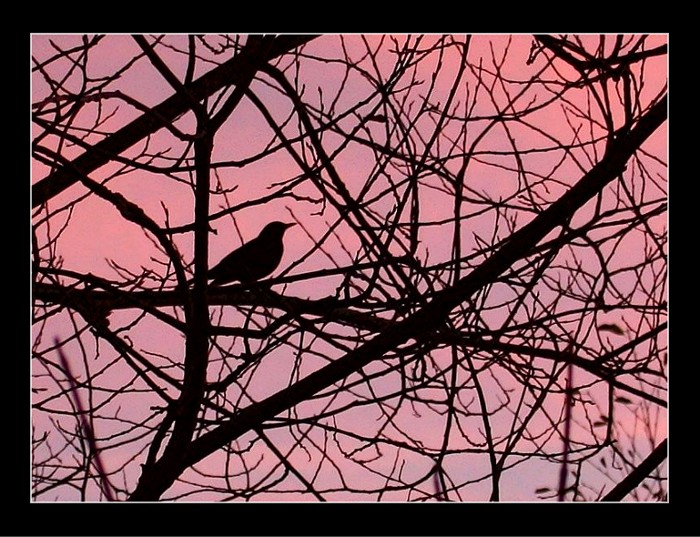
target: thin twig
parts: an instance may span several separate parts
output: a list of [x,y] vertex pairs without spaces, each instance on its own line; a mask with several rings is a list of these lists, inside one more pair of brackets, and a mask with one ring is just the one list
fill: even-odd
[[565,499],[570,447],[570,438],[572,415],[571,411],[573,404],[573,368],[570,363],[567,367],[566,394],[565,401],[564,420],[563,455],[563,460],[560,469],[558,492],[558,501],[562,503]]
[[112,491],[112,487],[107,477],[97,445],[97,442],[82,404],[78,391],[78,385],[71,371],[70,365],[60,346],[58,338],[54,339],[56,345],[62,367],[70,384],[70,394],[78,413],[80,425],[84,436],[87,440],[95,467],[101,482],[101,488],[108,501],[114,501],[114,496]]

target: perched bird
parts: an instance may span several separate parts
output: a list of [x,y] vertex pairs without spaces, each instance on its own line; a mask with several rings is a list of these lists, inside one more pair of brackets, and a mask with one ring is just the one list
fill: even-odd
[[212,285],[219,285],[236,281],[247,283],[256,281],[272,273],[280,263],[284,250],[283,237],[285,230],[295,224],[275,221],[266,225],[257,237],[244,244],[227,255],[215,266],[208,271],[207,278],[212,281]]

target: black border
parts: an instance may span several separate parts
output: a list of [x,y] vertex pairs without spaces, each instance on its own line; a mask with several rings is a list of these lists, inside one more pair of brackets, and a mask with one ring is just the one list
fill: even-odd
[[[606,12],[588,4],[585,9],[605,31],[642,31],[648,33],[669,33],[672,99],[669,109],[669,136],[679,143],[679,149],[670,153],[669,228],[670,232],[670,311],[676,313],[670,323],[670,426],[673,432],[669,439],[669,502],[660,504],[621,503],[401,504],[298,504],[162,504],[61,504],[31,503],[28,469],[27,384],[11,381],[23,353],[13,353],[11,345],[6,347],[3,389],[5,417],[11,426],[6,429],[3,451],[6,472],[3,489],[3,531],[16,535],[618,535],[692,535],[697,527],[698,508],[689,509],[698,487],[697,395],[700,375],[695,374],[700,357],[696,340],[683,344],[683,339],[697,332],[697,267],[694,255],[685,261],[684,256],[695,253],[697,215],[695,185],[698,181],[697,164],[682,162],[696,151],[694,125],[682,125],[699,114],[683,100],[687,89],[694,89],[696,83],[683,77],[695,75],[695,63],[685,63],[683,54],[697,50],[697,44],[682,44],[676,34],[663,29],[669,12],[650,5],[653,17],[647,24],[630,24],[629,19],[619,26]],[[421,32],[462,32],[495,33],[524,32],[506,24],[487,23],[485,29],[469,29],[472,14],[456,3],[449,10],[459,9],[463,23],[443,14],[432,31],[429,22],[384,24],[372,19],[374,10],[360,12],[369,26],[356,29],[330,27],[322,32],[304,29],[304,24],[295,33]],[[81,32],[91,25],[76,18],[69,27],[53,20],[41,23],[24,38],[28,44],[30,33]],[[283,31],[250,14],[243,21],[232,14],[231,24],[244,26],[243,31],[228,27],[224,31],[254,32],[270,25],[274,31]],[[187,13],[180,19],[193,31],[216,32],[221,19],[210,16],[201,25]],[[586,27],[587,17],[568,11],[565,23]],[[154,24],[140,20],[129,32],[160,31]],[[128,24],[134,24],[135,12],[122,8]],[[95,27],[100,32],[125,32],[107,27],[102,22]],[[530,14],[522,23],[537,31]],[[185,32],[177,26],[164,28],[165,32]],[[27,358],[21,375],[29,380]],[[690,149],[681,149],[681,139],[690,143]],[[575,28],[569,33],[592,31]],[[19,405],[25,412],[12,412]],[[192,8],[172,6],[179,11]],[[540,10],[531,5],[525,11]],[[19,124],[27,124],[25,114]],[[74,15],[78,8],[67,9]],[[108,24],[117,24],[118,16]]]

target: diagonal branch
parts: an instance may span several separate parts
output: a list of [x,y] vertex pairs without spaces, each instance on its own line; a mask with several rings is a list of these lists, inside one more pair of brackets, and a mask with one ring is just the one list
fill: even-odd
[[647,458],[643,461],[605,496],[602,499],[602,501],[620,501],[654,471],[667,457],[667,439],[665,439],[653,450]]
[[[78,181],[79,174],[87,175],[109,162],[113,155],[119,155],[138,142],[173,121],[192,107],[193,102],[204,99],[230,84],[238,84],[241,80],[247,63],[251,61],[250,53],[241,53],[189,84],[183,86],[183,91],[176,93],[155,107],[148,113],[142,115],[116,132],[97,143],[90,149],[72,161],[72,166],[61,167],[32,186],[32,206],[37,207],[64,191]],[[265,51],[265,62],[278,57],[314,39],[315,35],[283,35],[276,37],[271,47]]]
[[202,435],[191,443],[180,466],[166,469],[152,480],[141,481],[132,494],[130,500],[156,500],[185,469],[206,457],[227,443],[279,414],[353,374],[410,339],[420,339],[440,328],[452,310],[499,276],[536,246],[545,236],[572,216],[591,199],[622,174],[629,159],[667,118],[667,101],[665,95],[643,115],[632,129],[612,141],[603,159],[588,172],[563,196],[517,232],[493,255],[451,287],[437,293],[432,301],[408,317],[389,326],[373,339],[297,382],[262,401],[243,409],[231,419],[215,429]]

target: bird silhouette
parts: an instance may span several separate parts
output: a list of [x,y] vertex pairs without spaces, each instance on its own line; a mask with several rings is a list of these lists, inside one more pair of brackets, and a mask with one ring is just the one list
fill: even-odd
[[216,265],[207,272],[207,279],[212,280],[211,285],[219,285],[236,281],[247,283],[256,281],[272,273],[280,263],[284,251],[283,236],[285,231],[294,224],[274,221],[265,226],[257,237],[244,244],[227,255]]

